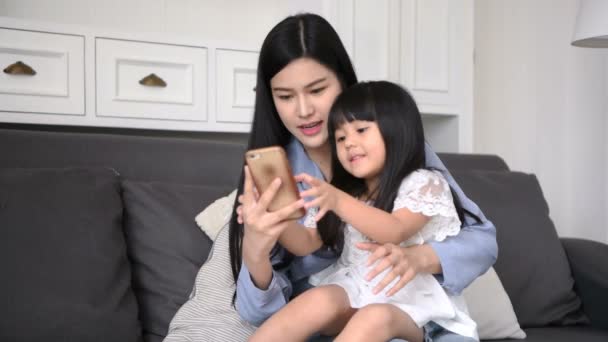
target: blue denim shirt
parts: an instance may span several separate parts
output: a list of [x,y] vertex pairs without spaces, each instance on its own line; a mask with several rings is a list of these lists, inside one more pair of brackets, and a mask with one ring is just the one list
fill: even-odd
[[[494,225],[485,217],[478,206],[465,195],[438,157],[427,143],[426,148],[427,166],[441,171],[460,200],[463,208],[479,217],[482,221],[478,224],[473,218],[466,216],[460,233],[441,242],[431,242],[430,244],[440,259],[443,273],[435,277],[449,294],[458,294],[476,278],[487,271],[495,262],[497,255],[496,233]],[[304,257],[295,257],[288,267],[282,270],[274,270],[272,280],[267,290],[261,290],[253,284],[245,263],[242,264],[237,283],[236,307],[241,318],[259,327],[265,320],[284,306],[292,295],[300,293],[311,286],[307,282],[308,276],[325,268],[337,259],[337,255],[326,250],[321,250]],[[317,178],[323,178],[321,171],[305,152],[303,147],[295,138],[285,147],[294,174],[305,172]],[[274,264],[278,263],[285,254],[281,246],[271,261]],[[298,183],[299,190],[304,190],[305,185]]]

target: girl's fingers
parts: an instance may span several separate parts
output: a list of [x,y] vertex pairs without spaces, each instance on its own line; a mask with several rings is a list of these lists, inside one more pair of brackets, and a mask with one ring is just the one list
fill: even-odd
[[310,201],[305,203],[304,207],[307,209],[315,207],[320,207],[322,202],[322,199],[318,198],[316,198]]
[[259,192],[257,188],[257,186],[256,188],[254,184],[253,189],[253,194],[256,201],[258,201],[260,196]]
[[305,173],[302,173],[297,175],[293,178],[295,178],[297,182],[304,182],[312,186],[316,186],[320,185],[322,181],[310,175]]
[[325,215],[327,212],[327,210],[323,208],[320,208],[319,211],[315,217],[315,221],[317,222],[321,220]]
[[244,198],[243,194],[242,194],[238,196],[238,203],[241,204],[243,203],[243,198]]
[[320,197],[320,189],[316,187],[312,187],[308,189],[301,192],[300,193],[300,197],[304,198],[307,197]]
[[294,178],[296,181],[297,182],[307,182],[307,179],[309,179],[312,177],[306,173],[301,173],[299,174],[294,176]]

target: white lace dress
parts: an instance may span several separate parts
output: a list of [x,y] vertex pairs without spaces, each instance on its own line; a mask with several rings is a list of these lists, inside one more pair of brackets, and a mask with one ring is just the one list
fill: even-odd
[[[387,298],[386,293],[398,279],[396,279],[379,294],[373,294],[373,289],[389,270],[384,272],[371,281],[366,281],[365,276],[374,265],[367,267],[366,262],[370,253],[357,248],[355,243],[372,241],[347,223],[344,232],[344,248],[338,261],[322,271],[310,277],[309,282],[315,286],[331,284],[339,285],[346,291],[352,307],[359,308],[375,303],[390,303],[403,310],[421,327],[431,320],[449,330],[464,336],[477,337],[475,322],[469,317],[464,299],[459,296],[448,296],[435,277],[429,274],[419,274],[402,289],[392,296]],[[419,233],[401,244],[403,246],[418,244],[433,240],[442,241],[448,236],[459,234],[460,222],[454,206],[448,183],[439,172],[422,169],[414,172],[403,180],[394,203],[394,210],[406,208],[413,212],[420,213],[431,218]]]

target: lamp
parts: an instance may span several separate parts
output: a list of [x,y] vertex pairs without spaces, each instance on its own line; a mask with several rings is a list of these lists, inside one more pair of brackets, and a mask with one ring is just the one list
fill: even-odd
[[608,0],[580,0],[579,9],[575,27],[575,31],[573,36],[572,45],[580,47],[603,48],[608,48]]

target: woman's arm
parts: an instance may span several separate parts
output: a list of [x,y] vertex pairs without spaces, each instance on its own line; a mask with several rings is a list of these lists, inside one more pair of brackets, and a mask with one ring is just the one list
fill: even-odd
[[290,221],[287,226],[287,227],[279,237],[279,243],[291,253],[297,256],[305,256],[312,253],[322,247],[323,243],[319,234],[316,228],[308,228],[294,221]]
[[242,263],[237,282],[237,310],[244,319],[255,325],[261,324],[264,320],[283,306],[291,294],[292,284],[286,276],[273,270],[270,254],[280,235],[288,226],[286,219],[296,210],[303,206],[303,201],[300,201],[274,212],[267,212],[268,205],[280,187],[280,180],[276,179],[264,193],[258,199],[255,195],[251,176],[247,167],[245,167],[245,179],[242,197],[238,197],[242,204],[239,210],[244,227],[242,247]]
[[440,171],[446,179],[460,201],[465,212],[469,212],[478,217],[481,221],[477,221],[470,215],[465,213],[465,218],[459,234],[448,238],[441,242],[434,242],[430,243],[440,262],[442,271],[442,275],[439,280],[444,288],[450,293],[459,294],[479,276],[485,273],[496,261],[498,250],[496,239],[496,231],[494,225],[484,215],[480,208],[466,196],[442,162],[427,143],[426,148],[426,156],[427,166],[432,167]]
[[260,326],[264,321],[283,307],[287,303],[292,291],[292,285],[288,278],[285,274],[272,270],[270,281],[265,289],[258,288],[253,282],[250,271],[245,263],[243,263],[238,278],[236,286],[236,301],[235,303],[237,311],[244,320],[256,326]]

